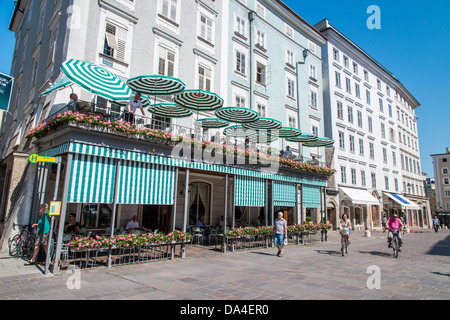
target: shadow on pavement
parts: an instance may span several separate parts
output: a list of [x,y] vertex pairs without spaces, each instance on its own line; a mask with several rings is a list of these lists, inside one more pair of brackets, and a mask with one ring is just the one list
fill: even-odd
[[450,256],[450,236],[447,236],[444,240],[440,241],[431,248],[432,249],[425,253],[427,254],[432,255],[446,256]]
[[387,257],[392,256],[392,252],[389,253],[376,251],[359,251],[359,253],[364,254],[368,254],[372,255],[379,256]]
[[446,273],[436,272],[430,272],[433,274],[445,276],[450,277],[450,273]]
[[339,256],[342,255],[340,251],[330,250],[315,250],[316,252],[320,254],[337,255]]

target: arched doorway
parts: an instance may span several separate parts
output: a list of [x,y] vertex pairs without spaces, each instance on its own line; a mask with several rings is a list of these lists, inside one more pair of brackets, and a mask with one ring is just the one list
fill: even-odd
[[201,182],[192,182],[189,187],[190,204],[189,215],[189,224],[194,226],[202,215],[204,218],[204,223],[208,225],[210,224],[211,202],[211,185],[207,183]]
[[337,223],[336,214],[336,207],[334,203],[333,202],[329,202],[327,205],[327,222],[333,224],[333,228],[336,228],[336,221]]

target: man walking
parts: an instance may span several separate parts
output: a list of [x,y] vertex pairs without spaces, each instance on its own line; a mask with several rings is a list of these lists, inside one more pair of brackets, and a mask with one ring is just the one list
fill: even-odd
[[285,219],[283,217],[283,213],[279,211],[278,216],[278,217],[275,221],[274,229],[273,234],[274,240],[274,244],[277,246],[278,250],[277,256],[282,257],[284,253],[284,242],[286,238],[287,240],[287,223]]

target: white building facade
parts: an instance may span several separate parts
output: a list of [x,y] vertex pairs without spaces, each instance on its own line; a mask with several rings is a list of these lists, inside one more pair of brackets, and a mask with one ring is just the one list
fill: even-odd
[[[339,192],[339,215],[346,213],[356,228],[372,229],[381,227],[381,221],[383,214],[390,216],[394,213],[404,215],[410,226],[426,226],[423,211],[429,212],[429,205],[421,206],[427,201],[423,188],[423,176],[420,170],[420,159],[417,122],[414,111],[420,105],[415,99],[392,74],[360,48],[331,25],[327,19],[314,26],[329,39],[323,50],[325,125],[326,136],[336,141],[334,157],[336,187]],[[424,201],[419,204],[404,197],[412,194],[420,197]],[[405,188],[411,184],[410,190]]]

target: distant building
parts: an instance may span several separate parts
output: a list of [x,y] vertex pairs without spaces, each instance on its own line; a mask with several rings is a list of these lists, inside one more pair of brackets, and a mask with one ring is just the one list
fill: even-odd
[[433,158],[434,178],[435,183],[436,203],[436,207],[434,211],[438,216],[443,223],[448,226],[450,221],[450,148],[447,148],[445,153],[439,154],[434,154],[430,156]]

